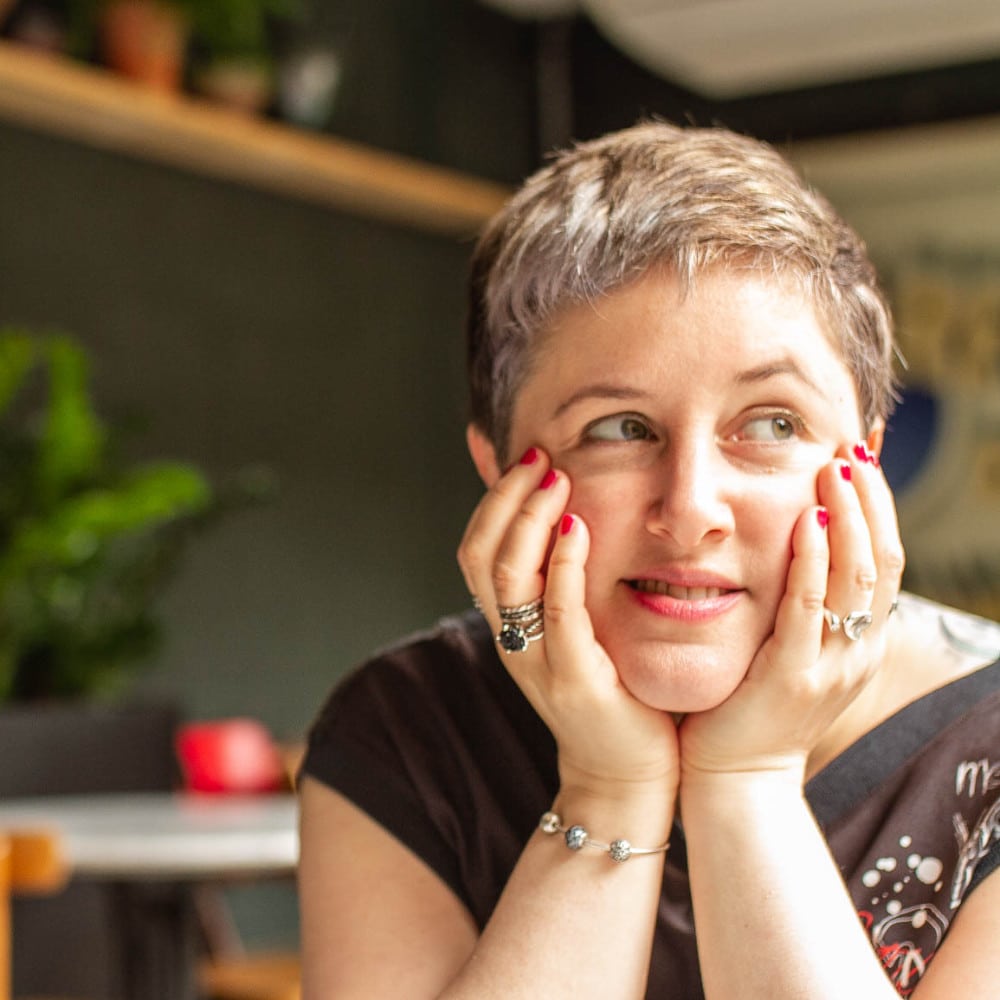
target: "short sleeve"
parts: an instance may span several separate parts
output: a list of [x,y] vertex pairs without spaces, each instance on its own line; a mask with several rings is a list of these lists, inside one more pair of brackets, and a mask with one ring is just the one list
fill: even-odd
[[335,688],[312,727],[302,771],[344,795],[428,864],[484,926],[537,819],[551,801],[556,787],[555,749],[551,736],[499,663],[485,622],[479,615],[445,620],[438,628],[392,648],[357,669]]

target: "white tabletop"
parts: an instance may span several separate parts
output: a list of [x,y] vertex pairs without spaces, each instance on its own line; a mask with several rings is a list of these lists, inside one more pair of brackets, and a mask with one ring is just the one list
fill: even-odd
[[293,872],[298,860],[297,805],[294,795],[285,794],[251,796],[154,793],[88,796],[64,796],[0,800],[0,828],[49,828],[61,834],[65,854],[74,874],[96,878],[206,880],[281,875]]

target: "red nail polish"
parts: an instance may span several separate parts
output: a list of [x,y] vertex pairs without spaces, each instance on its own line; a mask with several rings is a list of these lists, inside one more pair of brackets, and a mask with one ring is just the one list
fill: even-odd
[[571,531],[575,523],[575,519],[573,515],[569,514],[565,514],[562,519],[560,525],[560,534],[565,535]]
[[536,447],[529,447],[520,459],[520,465],[532,465],[538,459],[538,453]]
[[852,471],[850,466],[846,463],[842,463],[840,467],[840,476],[846,481],[851,481],[852,477]]
[[550,468],[545,474],[539,485],[539,489],[548,489],[557,481],[557,473]]
[[859,442],[853,446],[853,453],[858,460],[872,465],[875,468],[879,468],[880,464],[878,458],[867,446],[864,442]]
[[829,523],[830,517],[828,510],[822,507],[817,509],[816,514],[817,521],[820,527],[826,529]]

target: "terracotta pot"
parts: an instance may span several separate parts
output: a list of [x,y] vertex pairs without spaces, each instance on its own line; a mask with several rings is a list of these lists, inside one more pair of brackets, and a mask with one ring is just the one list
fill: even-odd
[[188,25],[182,13],[175,8],[158,0],[117,0],[105,7],[101,27],[101,49],[105,64],[120,74],[159,90],[176,91],[181,87],[188,36]]
[[272,98],[272,78],[267,66],[257,59],[233,57],[218,59],[195,74],[195,86],[200,93],[232,110],[248,114],[259,114],[266,110]]

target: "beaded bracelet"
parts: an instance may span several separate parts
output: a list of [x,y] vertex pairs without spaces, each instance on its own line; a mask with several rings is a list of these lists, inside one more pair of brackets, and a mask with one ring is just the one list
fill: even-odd
[[548,811],[542,815],[539,824],[541,831],[549,835],[560,833],[564,834],[566,846],[573,851],[578,851],[585,847],[596,848],[608,854],[612,861],[619,863],[624,862],[634,855],[648,855],[666,852],[670,845],[669,840],[661,846],[650,848],[641,848],[633,847],[628,840],[621,838],[614,840],[609,844],[592,839],[582,825],[563,826],[561,818],[556,812]]

